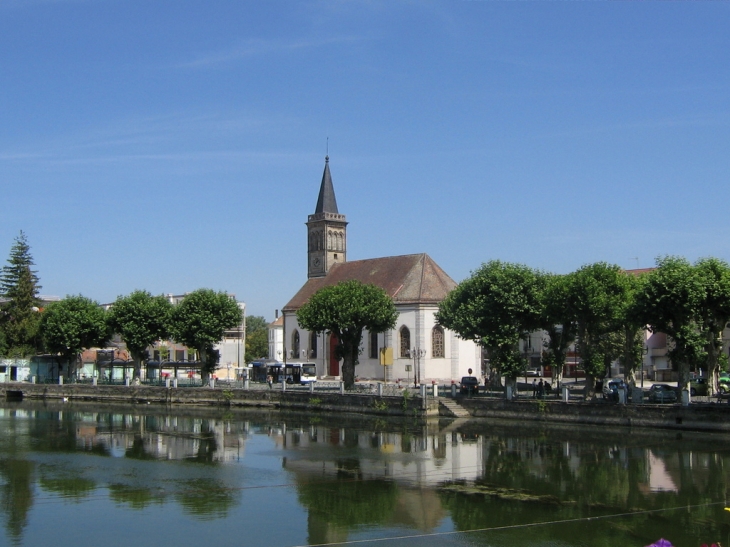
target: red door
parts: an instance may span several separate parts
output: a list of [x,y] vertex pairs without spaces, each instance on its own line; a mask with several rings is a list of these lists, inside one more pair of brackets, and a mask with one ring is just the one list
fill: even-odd
[[338,343],[337,335],[330,335],[329,352],[329,370],[328,374],[331,376],[340,376],[340,367],[339,360],[336,356],[336,347]]

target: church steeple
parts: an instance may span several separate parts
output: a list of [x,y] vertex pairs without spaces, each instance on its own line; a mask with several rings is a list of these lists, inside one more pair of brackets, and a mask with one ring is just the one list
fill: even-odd
[[315,213],[316,214],[328,212],[337,214],[338,210],[329,167],[329,157],[328,154],[325,158],[325,165],[317,203]]
[[308,278],[325,276],[333,264],[346,261],[346,230],[347,222],[344,215],[339,214],[329,166],[329,157],[327,154],[317,203],[314,214],[308,216],[307,226],[308,234]]

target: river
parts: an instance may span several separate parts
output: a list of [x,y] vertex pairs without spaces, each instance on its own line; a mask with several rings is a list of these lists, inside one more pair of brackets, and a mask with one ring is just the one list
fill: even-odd
[[0,544],[32,546],[262,546],[287,547],[318,544],[399,546],[403,545],[613,547],[642,547],[664,537],[678,547],[695,547],[718,542],[730,546],[730,512],[725,510],[730,462],[730,437],[723,434],[697,434],[617,428],[547,427],[524,422],[386,420],[382,418],[214,409],[169,409],[152,405],[111,407],[71,403],[20,402],[0,404]]

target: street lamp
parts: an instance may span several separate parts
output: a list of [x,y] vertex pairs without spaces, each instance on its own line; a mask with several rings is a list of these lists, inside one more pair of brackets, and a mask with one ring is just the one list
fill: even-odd
[[414,360],[414,387],[418,387],[420,380],[420,359],[426,355],[426,351],[420,348],[414,347],[411,351],[411,355]]

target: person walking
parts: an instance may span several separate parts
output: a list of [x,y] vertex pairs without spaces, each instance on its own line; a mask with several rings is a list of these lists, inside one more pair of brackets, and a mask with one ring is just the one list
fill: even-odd
[[542,399],[544,394],[544,384],[542,379],[541,378],[539,384],[538,382],[537,391],[537,395],[539,399]]
[[532,395],[533,399],[537,397],[537,380],[533,379],[532,390]]
[[269,389],[273,389],[273,378],[271,374],[270,374],[266,376],[266,381],[268,385]]

